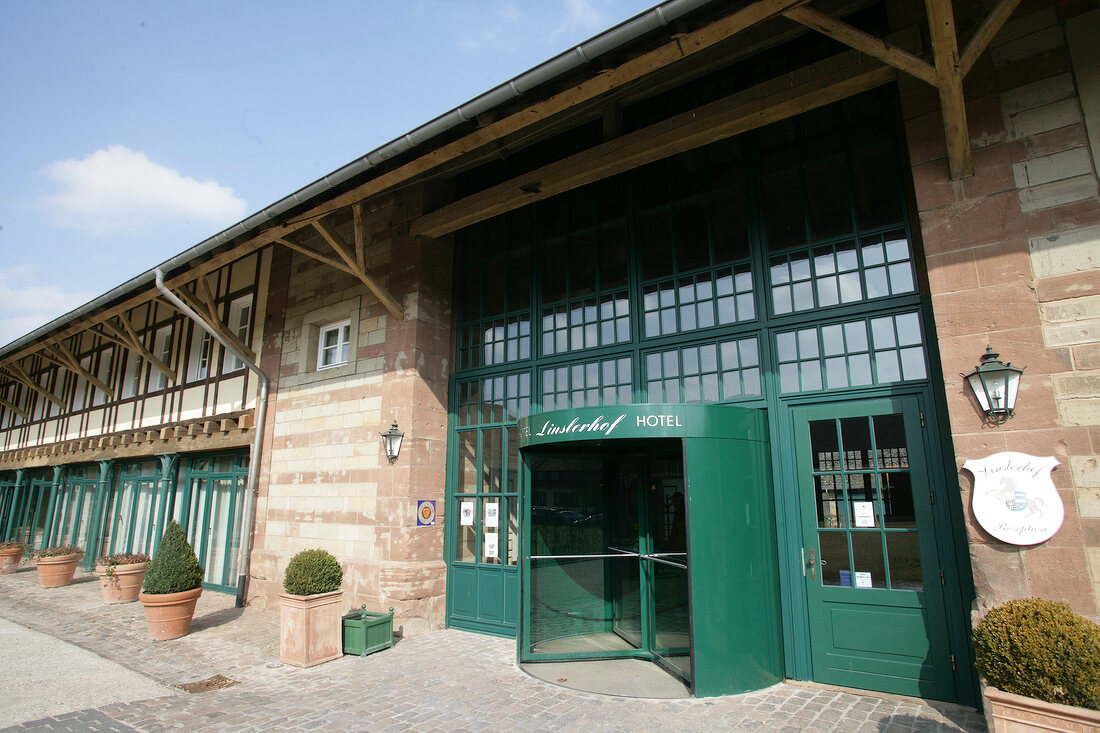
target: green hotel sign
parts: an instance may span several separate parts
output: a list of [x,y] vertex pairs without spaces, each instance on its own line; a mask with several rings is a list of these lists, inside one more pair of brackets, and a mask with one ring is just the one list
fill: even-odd
[[569,409],[532,415],[519,421],[520,447],[582,441],[615,439],[717,437],[740,437],[756,440],[765,421],[762,411],[717,405],[645,404]]

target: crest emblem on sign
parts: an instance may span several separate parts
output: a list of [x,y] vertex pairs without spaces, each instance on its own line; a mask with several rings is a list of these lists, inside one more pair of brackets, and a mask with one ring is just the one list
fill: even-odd
[[1051,478],[1051,470],[1060,463],[1053,457],[1038,457],[1016,452],[1002,452],[983,459],[967,460],[963,467],[974,475],[972,506],[976,520],[992,536],[1005,542],[1017,545],[1034,545],[1050,539],[1059,529],[1064,519],[1064,507]]

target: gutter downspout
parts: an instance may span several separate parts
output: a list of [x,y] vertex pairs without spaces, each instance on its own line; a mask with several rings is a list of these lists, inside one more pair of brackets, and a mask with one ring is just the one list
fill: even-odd
[[244,605],[253,539],[252,523],[258,496],[258,482],[266,417],[269,388],[269,380],[259,366],[229,344],[196,313],[165,285],[163,272],[158,267],[155,271],[155,283],[157,288],[170,302],[255,373],[260,381],[260,393],[258,399],[256,425],[248,472],[246,494],[241,520],[241,542],[238,559],[238,575],[236,607],[241,609]]

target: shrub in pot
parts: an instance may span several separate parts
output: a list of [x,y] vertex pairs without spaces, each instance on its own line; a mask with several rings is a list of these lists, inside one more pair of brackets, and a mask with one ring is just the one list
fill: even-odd
[[144,607],[149,630],[154,640],[167,640],[185,636],[189,631],[197,601],[202,592],[203,570],[179,523],[173,520],[168,524],[147,570],[141,592],[138,597]]
[[25,542],[14,540],[7,540],[0,542],[0,574],[7,574],[14,573],[20,563],[25,552],[28,546]]
[[81,548],[70,545],[58,545],[35,550],[33,554],[36,564],[40,584],[44,587],[50,588],[68,586],[71,582],[75,572],[77,564],[83,556],[84,552]]
[[101,590],[104,601],[108,603],[119,603],[136,601],[140,592],[149,563],[149,555],[142,553],[121,553],[101,557],[96,560],[95,573],[99,577]]
[[1032,598],[1008,602],[991,610],[974,628],[973,642],[977,667],[989,685],[985,693],[990,702],[996,730],[1075,730],[1100,726],[1100,626],[1076,614],[1066,604]]
[[303,550],[294,556],[288,565],[284,575],[284,591],[282,595],[280,634],[280,661],[294,666],[307,667],[329,661],[342,655],[342,618],[340,612],[342,570],[338,561],[324,549]]

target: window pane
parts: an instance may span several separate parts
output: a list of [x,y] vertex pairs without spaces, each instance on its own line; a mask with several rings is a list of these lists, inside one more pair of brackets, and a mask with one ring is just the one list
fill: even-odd
[[923,579],[919,552],[918,535],[913,531],[903,533],[888,533],[886,537],[890,568],[890,584],[892,588],[906,590],[923,590]]
[[820,573],[822,584],[832,586],[851,585],[850,569],[847,540],[847,531],[818,531],[820,550]]
[[853,587],[859,587],[866,582],[866,576],[861,577],[856,573],[866,573],[870,575],[870,587],[883,588],[887,586],[881,533],[877,531],[864,531],[852,530],[851,535],[853,562],[853,572],[852,583]]

